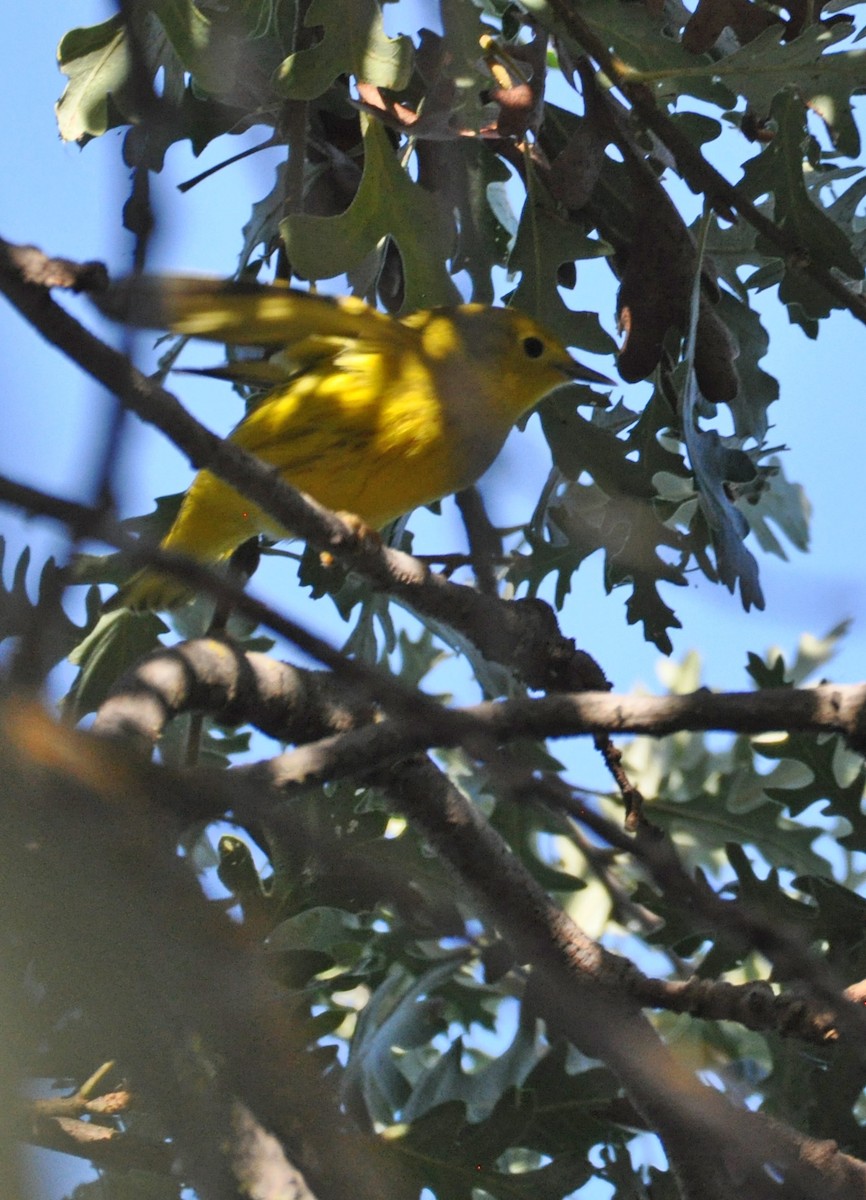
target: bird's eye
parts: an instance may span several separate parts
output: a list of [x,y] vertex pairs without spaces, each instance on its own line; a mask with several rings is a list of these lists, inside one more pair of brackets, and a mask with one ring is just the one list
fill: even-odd
[[544,343],[537,337],[533,336],[529,336],[524,339],[522,344],[525,353],[529,358],[534,359],[541,357],[544,352]]

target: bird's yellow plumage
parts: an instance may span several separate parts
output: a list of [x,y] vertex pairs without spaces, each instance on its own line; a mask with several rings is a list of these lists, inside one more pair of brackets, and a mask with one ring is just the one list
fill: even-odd
[[[551,390],[570,380],[610,382],[574,361],[559,341],[519,311],[472,304],[415,313],[401,319],[385,316],[355,298],[338,300],[285,288],[226,284],[208,279],[176,278],[135,279],[109,293],[104,309],[127,322],[204,338],[267,348],[271,356],[262,362],[230,364],[222,374],[271,388],[233,431],[230,439],[277,469],[284,479],[328,508],[353,512],[371,528],[473,483],[494,460],[513,424]],[[206,469],[198,473],[162,546],[204,561],[221,561],[252,535],[287,536],[287,531]],[[139,572],[109,603],[111,607],[166,608],[190,598],[181,585],[154,571]]]

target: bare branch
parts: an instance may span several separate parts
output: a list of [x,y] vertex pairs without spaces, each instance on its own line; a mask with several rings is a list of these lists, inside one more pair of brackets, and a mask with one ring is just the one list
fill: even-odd
[[22,1138],[32,1145],[85,1159],[101,1169],[146,1171],[165,1176],[172,1176],[175,1153],[171,1147],[161,1140],[147,1140],[116,1129],[68,1117],[39,1116],[22,1128]]
[[447,722],[416,721],[411,713],[406,719],[390,719],[368,728],[326,738],[241,770],[283,789],[296,782],[309,783],[364,772],[418,751],[462,744],[475,754],[487,743],[499,744],[525,737],[540,739],[605,733],[638,734],[661,737],[680,731],[717,730],[752,734],[785,731],[791,732],[838,733],[859,753],[864,748],[864,712],[866,685],[824,685],[811,689],[769,689],[760,692],[715,694],[705,690],[681,696],[651,697],[589,692],[486,703],[452,711]]
[[108,286],[108,273],[103,263],[96,261],[79,263],[63,258],[49,257],[35,246],[11,245],[7,246],[9,266],[14,268],[26,285],[42,289],[60,288],[77,292],[100,292]]
[[[779,732],[839,733],[855,751],[864,746],[866,684],[822,685],[807,689],[782,688],[742,693],[713,693],[705,689],[686,695],[659,697],[589,692],[491,702],[451,711],[428,701],[415,708],[410,694],[398,697],[408,705],[403,716],[367,725],[369,716],[350,694],[339,727],[347,732],[313,739],[318,717],[297,702],[299,683],[308,681],[308,674],[258,655],[245,655],[226,640],[209,639],[157,652],[120,679],[96,720],[99,732],[137,734],[151,745],[160,735],[167,721],[182,711],[201,708],[226,721],[251,724],[280,739],[308,745],[242,770],[280,788],[367,772],[421,750],[462,745],[483,756],[486,749],[525,736],[539,739],[604,733],[637,734],[660,737],[680,731],[720,730],[748,734]],[[366,680],[357,680],[367,696],[371,690]]]
[[224,724],[251,724],[281,741],[306,742],[371,721],[375,712],[365,687],[354,692],[347,682],[330,673],[305,670],[258,653],[241,651],[226,638],[206,638],[155,651],[119,680],[97,716],[95,732],[110,736],[130,737],[139,741],[142,750],[151,750],[169,721],[184,712],[203,710]]
[[[382,771],[406,753],[416,726],[411,719],[370,724],[369,706],[351,707],[351,696],[336,704],[326,677],[277,663],[261,655],[243,655],[228,643],[205,639],[154,653],[119,683],[117,693],[99,712],[94,732],[137,735],[148,749],[169,718],[198,705],[224,720],[252,723],[272,735],[301,743],[325,727],[363,725],[352,732],[328,737],[266,762],[233,768],[229,780],[254,785],[247,795],[256,796],[259,782],[291,792],[293,787],[345,776],[387,778]],[[818,999],[773,996],[770,990],[701,983],[667,984],[629,973],[627,990],[642,1004],[707,1016],[725,1016],[757,1029],[773,1028],[820,1042],[836,1027],[835,1006],[841,986],[794,936],[697,887],[679,864],[669,843],[659,844],[660,833],[643,821],[636,839],[581,804],[573,813],[619,849],[638,857],[669,897],[689,911],[707,917],[715,928],[724,928],[763,950],[775,964],[783,962],[818,990]],[[231,807],[258,825],[274,818],[270,802],[250,806],[246,792],[226,794],[221,789],[213,794],[213,807],[198,815],[215,817]],[[479,707],[488,711],[524,706],[521,701]],[[793,691],[780,690],[773,718],[779,720],[779,706]],[[520,781],[512,781],[513,802],[519,803],[522,792]],[[424,736],[413,740],[436,744],[424,721]],[[525,736],[525,727],[517,720],[512,727],[515,736]],[[561,795],[541,796],[561,808]],[[846,1028],[860,1031],[849,1012]],[[555,697],[556,701],[595,699],[590,697]],[[539,784],[526,779],[526,788],[537,790]],[[622,701],[604,694],[601,701]]]
[[[424,834],[472,894],[482,913],[512,946],[517,961],[530,962],[542,984],[540,992],[543,1013],[587,1053],[603,1058],[620,1075],[634,1103],[663,1138],[688,1194],[730,1197],[748,1179],[751,1196],[771,1195],[765,1172],[768,1161],[805,1196],[823,1196],[833,1174],[840,1176],[839,1195],[855,1195],[851,1188],[862,1185],[860,1164],[750,1114],[738,1112],[681,1068],[638,1013],[639,994],[652,988],[630,963],[609,953],[579,930],[546,894],[475,809],[427,761],[404,762],[380,778],[402,811]],[[715,1163],[710,1181],[703,1148],[709,1136],[722,1139],[731,1149],[729,1175],[719,1181]],[[694,986],[690,992],[656,988],[655,1002],[672,1000],[690,1004],[723,1004],[716,994],[701,997]],[[756,1007],[752,998],[741,1002],[746,1009]]]

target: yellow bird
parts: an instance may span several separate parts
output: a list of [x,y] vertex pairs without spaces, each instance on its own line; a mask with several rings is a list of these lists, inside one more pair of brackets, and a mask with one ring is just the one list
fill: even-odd
[[[553,389],[572,380],[610,384],[606,377],[577,363],[557,339],[520,311],[473,304],[417,312],[399,319],[382,314],[356,298],[333,298],[276,286],[240,284],[189,277],[143,277],[112,288],[100,306],[110,315],[132,324],[239,345],[264,347],[270,357],[231,363],[212,374],[269,388],[232,432],[231,440],[279,471],[281,477],[331,510],[352,512],[374,530],[414,508],[461,489],[476,481],[494,460],[514,423]],[[162,546],[204,562],[225,561],[243,541],[261,532],[278,540],[290,532],[208,470],[199,471]],[[188,587],[148,568],[134,575],[108,602],[107,608],[170,609],[192,598]]]

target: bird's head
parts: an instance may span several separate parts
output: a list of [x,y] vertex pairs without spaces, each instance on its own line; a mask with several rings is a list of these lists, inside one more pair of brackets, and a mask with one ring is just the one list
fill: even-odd
[[[500,399],[513,422],[533,407],[548,393],[570,381],[614,386],[609,378],[575,360],[560,340],[532,318],[516,309],[490,307],[482,305],[466,305],[455,311],[455,320],[462,334],[467,353],[477,362],[488,362]],[[587,393],[585,402],[605,406],[609,403],[606,396]]]

